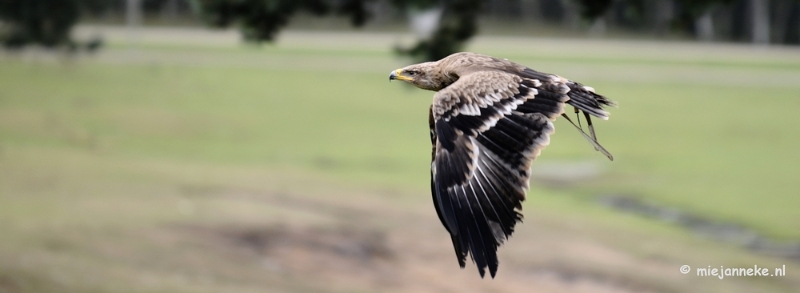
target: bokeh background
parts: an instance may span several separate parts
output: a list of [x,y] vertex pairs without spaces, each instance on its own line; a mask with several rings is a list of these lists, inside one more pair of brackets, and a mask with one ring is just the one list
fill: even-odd
[[[800,292],[800,118],[800,2],[789,0],[679,1],[621,1],[515,0],[499,1],[299,1],[328,7],[299,6],[293,10],[270,10],[287,1],[257,0],[184,1],[180,0],[46,1],[0,1],[0,33],[6,45],[0,55],[0,292],[760,292]],[[386,81],[389,71],[440,54],[426,43],[501,57],[587,84],[619,103],[610,120],[595,122],[600,141],[616,156],[612,163],[596,152],[567,122],[559,120],[550,146],[534,164],[531,186],[523,206],[525,221],[499,251],[501,265],[496,279],[480,279],[473,263],[459,270],[448,236],[436,216],[429,191],[430,145],[426,115],[433,93]],[[698,277],[695,268],[752,267],[785,268],[785,276]],[[441,28],[465,29],[460,38],[450,38]],[[246,3],[257,8],[216,9]],[[693,268],[688,275],[679,271],[683,264]]]

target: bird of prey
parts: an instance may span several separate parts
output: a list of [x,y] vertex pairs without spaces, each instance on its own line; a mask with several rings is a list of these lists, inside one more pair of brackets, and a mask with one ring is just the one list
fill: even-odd
[[[606,120],[609,114],[602,107],[615,105],[613,101],[595,93],[594,89],[553,74],[542,73],[510,61],[474,53],[463,52],[453,54],[438,61],[412,65],[390,72],[390,80],[402,80],[422,89],[436,91],[429,112],[430,135],[432,144],[431,189],[433,200],[439,219],[450,234],[460,267],[464,268],[467,255],[471,257],[483,278],[487,267],[493,279],[498,268],[497,249],[513,232],[516,224],[522,220],[521,203],[525,198],[529,182],[531,163],[549,143],[549,137],[554,131],[553,121],[559,116],[566,117],[595,148],[613,161],[611,154],[598,143],[591,121],[591,116]],[[572,105],[576,114],[583,111],[590,133],[586,133],[565,114],[564,105]]]

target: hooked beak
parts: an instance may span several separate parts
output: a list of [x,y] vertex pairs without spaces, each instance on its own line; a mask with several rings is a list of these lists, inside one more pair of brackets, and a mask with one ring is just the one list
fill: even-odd
[[414,79],[400,74],[402,73],[402,69],[398,69],[391,72],[389,78],[390,82],[392,80],[411,81]]

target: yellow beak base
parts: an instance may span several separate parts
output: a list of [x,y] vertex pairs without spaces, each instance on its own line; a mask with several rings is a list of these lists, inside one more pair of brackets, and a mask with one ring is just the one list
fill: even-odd
[[413,78],[412,78],[402,75],[402,69],[398,69],[393,71],[390,73],[390,80],[413,81]]

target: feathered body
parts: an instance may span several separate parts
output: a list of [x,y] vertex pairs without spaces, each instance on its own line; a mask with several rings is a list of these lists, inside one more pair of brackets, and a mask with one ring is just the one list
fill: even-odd
[[467,255],[471,256],[483,278],[486,267],[494,278],[498,267],[497,248],[513,233],[515,225],[522,220],[521,203],[525,198],[529,180],[531,163],[549,143],[550,136],[554,131],[553,121],[564,112],[565,104],[584,112],[589,123],[591,136],[580,130],[596,149],[613,158],[597,141],[588,115],[608,120],[608,113],[602,107],[613,105],[612,101],[595,93],[593,89],[556,75],[542,73],[510,61],[479,54],[463,52],[454,54],[435,62],[420,63],[393,71],[389,78],[406,81],[422,89],[436,91],[429,112],[430,133],[432,145],[431,190],[436,211],[442,223],[450,234],[460,266],[464,268]]

